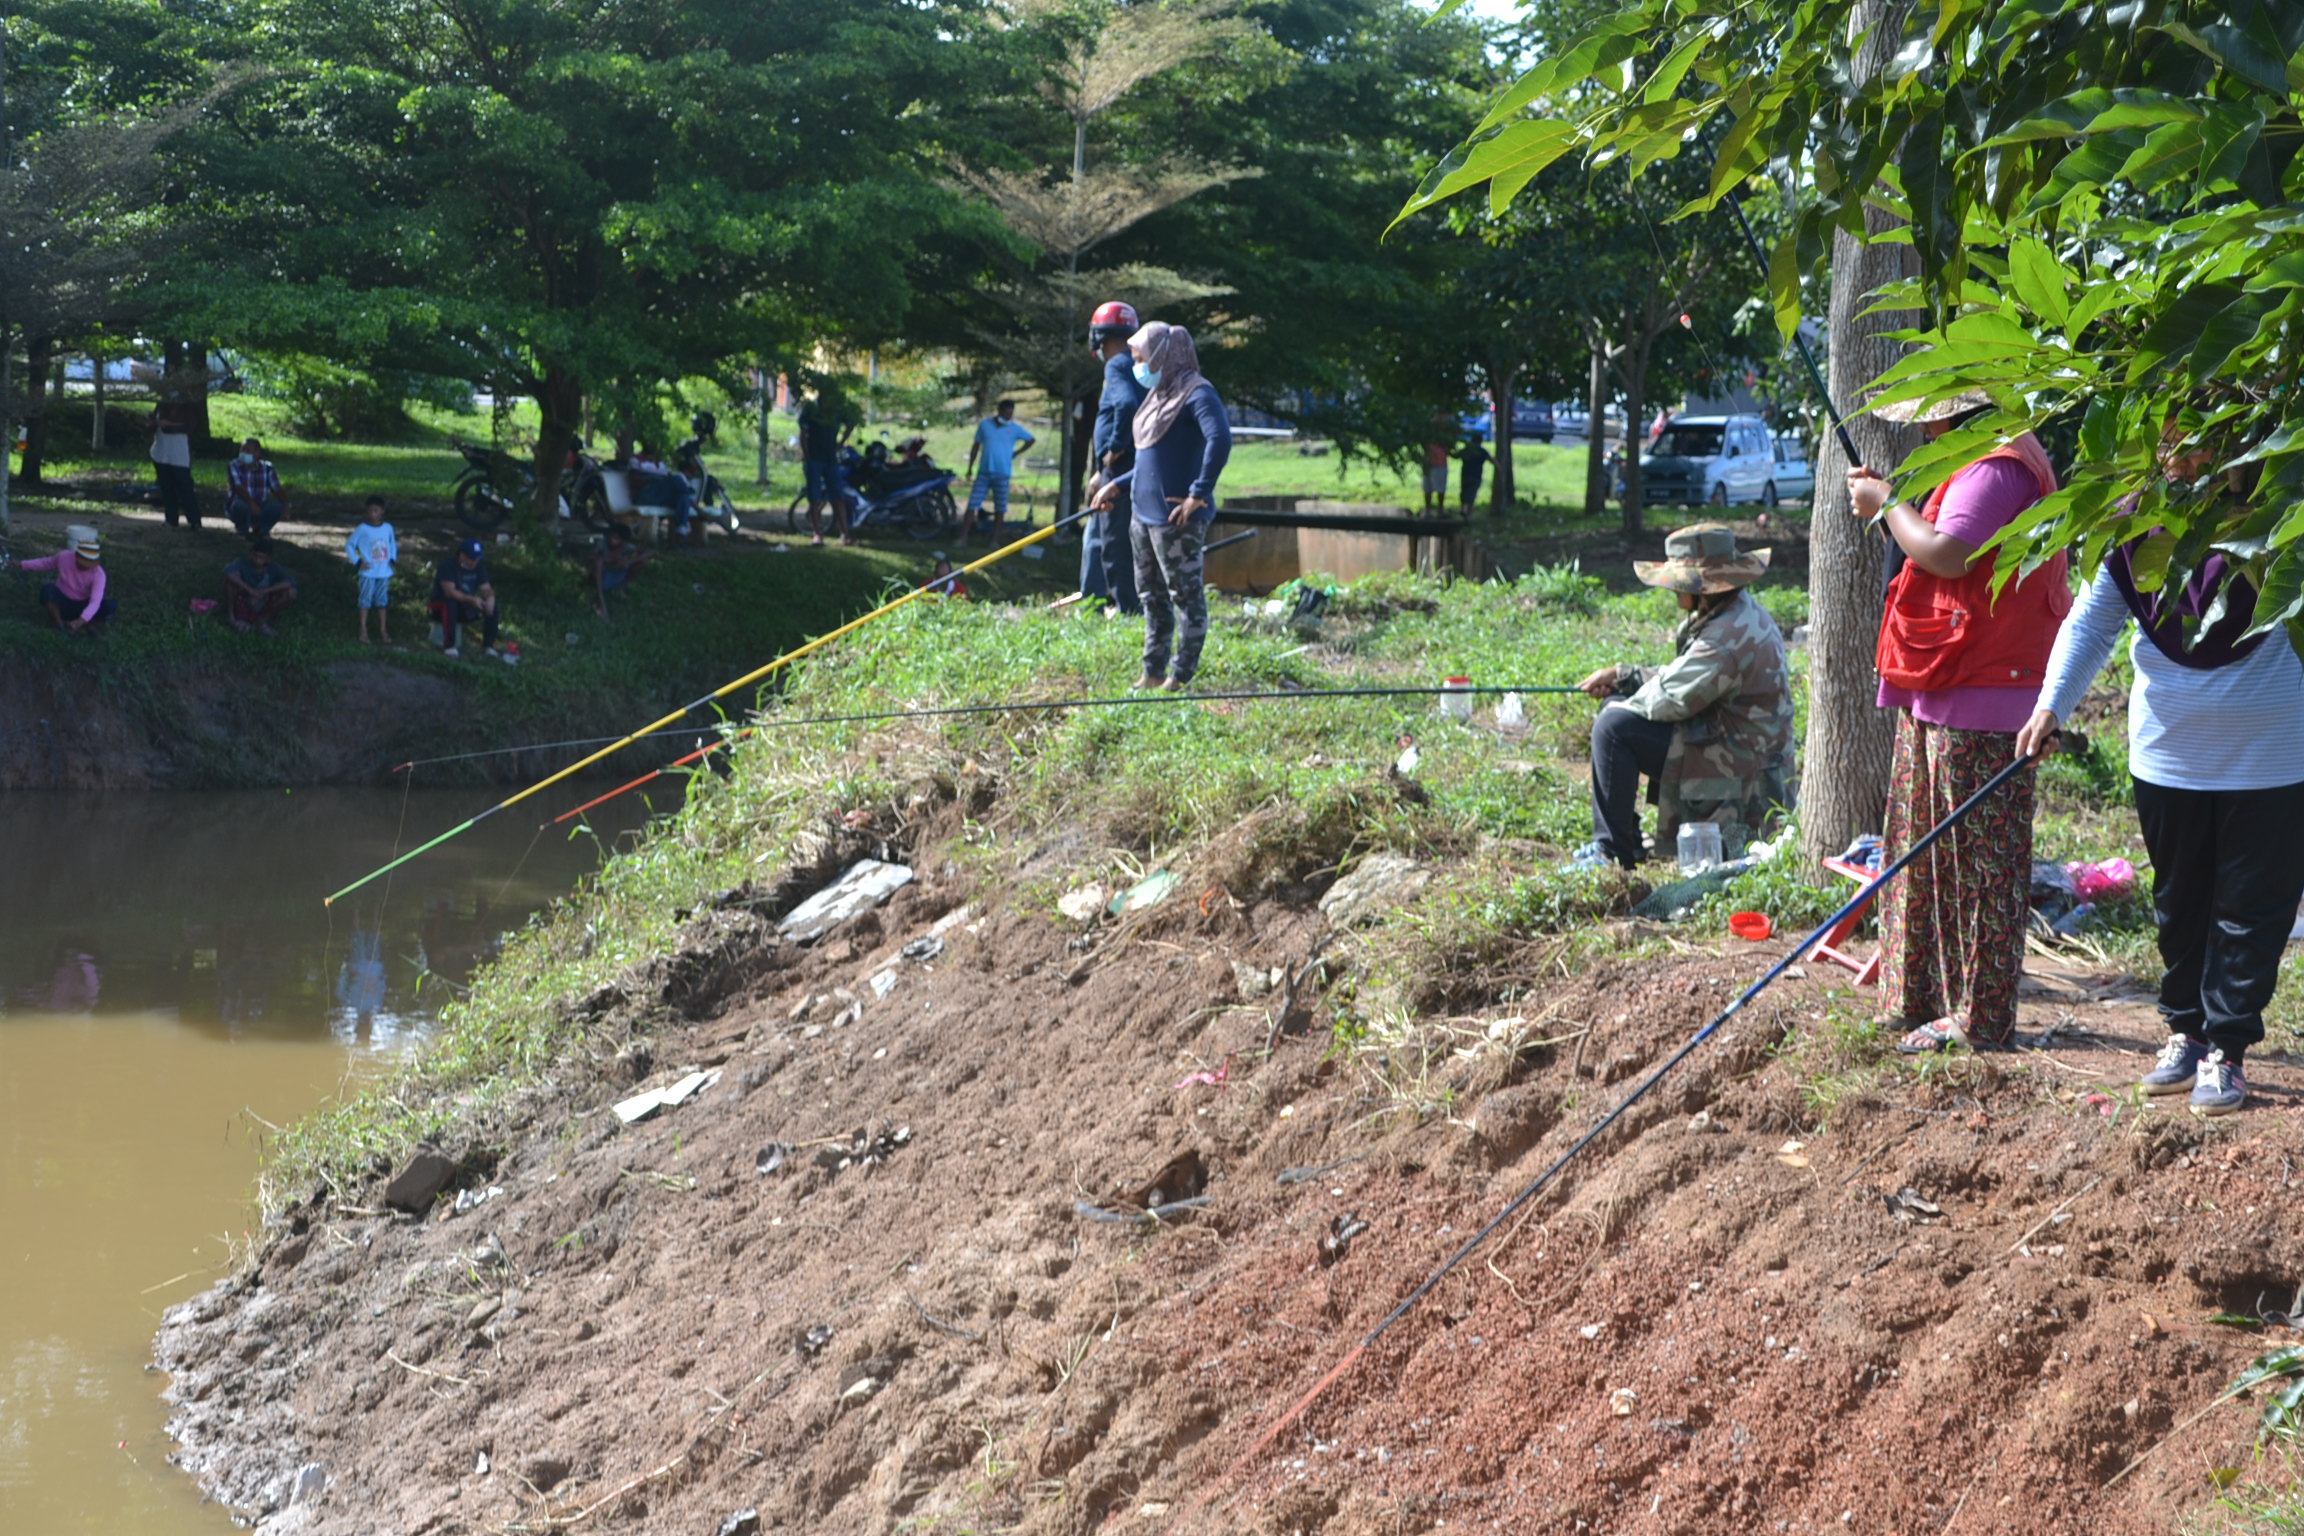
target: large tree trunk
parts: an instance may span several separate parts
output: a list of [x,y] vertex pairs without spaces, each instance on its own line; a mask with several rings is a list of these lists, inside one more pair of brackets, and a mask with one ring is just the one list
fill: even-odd
[[1621,511],[1621,530],[1626,540],[1636,544],[1644,535],[1644,477],[1639,459],[1646,443],[1645,376],[1648,369],[1652,340],[1627,345],[1617,363],[1625,388],[1624,486]]
[[1487,370],[1490,384],[1492,434],[1494,438],[1491,515],[1502,517],[1516,501],[1516,482],[1513,449],[1513,400],[1519,369],[1515,366],[1492,366]]
[[50,379],[54,352],[53,337],[40,336],[29,339],[27,346],[27,395],[23,422],[25,445],[18,480],[24,486],[40,486],[43,482],[43,469],[50,408]]
[[547,366],[536,390],[541,425],[532,463],[536,484],[528,521],[530,533],[548,532],[556,527],[560,492],[569,445],[583,423],[585,399],[580,383],[556,366]]
[[[1803,755],[1799,814],[1803,851],[1810,861],[1837,853],[1855,836],[1882,826],[1893,739],[1893,713],[1877,708],[1876,644],[1882,611],[1884,542],[1879,531],[1851,516],[1844,454],[1834,433],[1826,438],[1817,460],[1810,549],[1809,716]],[[1910,274],[1910,245],[1863,241],[1841,234],[1835,237],[1830,315],[1829,384],[1836,404],[1845,411],[1859,402],[1865,386],[1904,352],[1884,334],[1915,322],[1906,313],[1862,313],[1882,284]],[[1862,0],[1851,25],[1870,37],[1854,62],[1858,80],[1868,79],[1884,66],[1894,45],[1886,0]],[[1873,466],[1888,473],[1907,449],[1913,434],[1864,415],[1848,419],[1859,450]],[[1875,236],[1892,227],[1892,221],[1868,204],[1867,227]]]
[[1607,342],[1596,330],[1590,333],[1590,366],[1588,386],[1587,481],[1584,509],[1587,518],[1598,518],[1604,511],[1609,488],[1606,466],[1606,436],[1605,413],[1607,378]]
[[1066,446],[1062,472],[1067,494],[1063,504],[1066,516],[1084,506],[1084,492],[1093,448],[1094,412],[1097,396],[1080,396],[1071,401],[1067,411],[1067,420],[1071,425],[1070,440]]

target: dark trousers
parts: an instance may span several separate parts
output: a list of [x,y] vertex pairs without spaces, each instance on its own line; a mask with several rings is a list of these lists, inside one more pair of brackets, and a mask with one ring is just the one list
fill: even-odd
[[461,645],[460,630],[477,623],[482,629],[483,647],[494,647],[498,640],[501,605],[484,614],[478,614],[465,605],[441,599],[434,602],[433,611],[442,626],[445,648],[456,649]]
[[2233,1058],[2265,1037],[2262,1012],[2274,993],[2280,962],[2304,892],[2304,784],[2249,791],[2180,790],[2134,780],[2135,801],[2154,875],[2153,904],[2164,971],[2159,1008],[2172,1033],[2205,1039]]
[[227,512],[239,532],[250,538],[266,537],[283,517],[285,509],[280,501],[268,497],[260,507],[254,507],[244,498],[228,499]]
[[1642,775],[1653,779],[1662,773],[1672,736],[1672,723],[1652,721],[1617,701],[1604,706],[1593,723],[1590,740],[1591,785],[1595,839],[1604,855],[1628,869],[1642,856],[1643,845],[1639,822],[1639,788]]
[[254,596],[227,584],[228,613],[233,621],[248,624],[267,623],[284,609],[291,595],[291,589],[284,585],[262,589]]
[[1082,520],[1083,534],[1080,590],[1086,597],[1107,599],[1123,614],[1139,615],[1144,611],[1135,584],[1131,526],[1134,516],[1124,496],[1120,504],[1104,512],[1090,514]]
[[198,498],[192,470],[189,466],[154,464],[165,523],[175,527],[181,514],[193,530],[201,526]]

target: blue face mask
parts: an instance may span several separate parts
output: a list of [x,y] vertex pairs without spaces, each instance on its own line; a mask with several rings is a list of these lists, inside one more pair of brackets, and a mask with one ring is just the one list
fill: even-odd
[[1163,374],[1139,361],[1133,365],[1134,378],[1147,390],[1157,389]]

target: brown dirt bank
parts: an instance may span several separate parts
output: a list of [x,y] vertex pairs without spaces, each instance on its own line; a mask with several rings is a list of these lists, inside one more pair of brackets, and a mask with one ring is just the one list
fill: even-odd
[[[2157,1038],[2148,1010],[2048,984],[2026,1006],[2028,1031],[2078,1016],[2050,1052],[1951,1064],[1839,1102],[1826,1132],[1780,1047],[1851,1003],[1820,975],[1786,983],[1724,1031],[1236,1478],[1221,1473],[1437,1262],[1767,961],[1760,951],[1617,963],[1545,984],[1539,950],[1514,962],[1541,1002],[1480,1009],[1428,1091],[1446,1110],[1423,1117],[1329,1043],[1326,1009],[1264,1059],[1275,1004],[1258,975],[1303,958],[1324,927],[1305,885],[1249,890],[1204,866],[1144,923],[1085,944],[1046,910],[1057,871],[1033,860],[991,885],[952,825],[912,849],[921,878],[884,909],[806,948],[774,942],[768,918],[791,897],[737,893],[645,976],[563,1008],[588,1031],[591,1065],[475,1140],[457,1188],[501,1193],[465,1213],[383,1214],[380,1184],[302,1207],[250,1275],[172,1311],[160,1339],[186,1469],[263,1531],[409,1536],[516,1531],[712,1532],[746,1509],[764,1532],[1022,1531],[1393,1532],[2166,1532],[2213,1497],[2209,1469],[2247,1465],[2250,1410],[2221,1408],[2107,1491],[2107,1479],[2213,1397],[2267,1339],[2205,1323],[2217,1309],[2285,1306],[2304,1272],[2291,1169],[2304,1155],[2304,1073],[2276,1058],[2257,1065],[2258,1107],[2217,1124],[2082,1097],[2135,1071]],[[1206,1160],[1210,1206],[1158,1230],[1084,1219],[1075,1204],[1144,1184],[1180,1153]],[[687,1104],[625,1128],[606,1109],[634,1089],[714,1066],[720,1079]],[[1908,1186],[1942,1208],[1941,1220],[1899,1222],[1882,1198]],[[1503,1017],[1541,1026],[1518,1054],[1482,1044]],[[1370,1226],[1325,1267],[1319,1240],[1352,1212]],[[958,912],[930,960],[900,953]],[[326,1487],[291,1506],[295,1474],[313,1463]]]

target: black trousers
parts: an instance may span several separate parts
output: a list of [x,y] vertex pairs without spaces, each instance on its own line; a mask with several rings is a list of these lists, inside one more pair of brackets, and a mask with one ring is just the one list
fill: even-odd
[[1590,738],[1591,785],[1595,839],[1604,855],[1626,868],[1634,866],[1642,856],[1643,846],[1639,823],[1639,787],[1642,774],[1652,779],[1662,772],[1671,741],[1673,724],[1651,721],[1620,702],[1611,701],[1595,717]]
[[2134,779],[2135,801],[2153,871],[2154,913],[2165,971],[2159,1007],[2172,1032],[2206,1040],[2233,1056],[2265,1038],[2262,1014],[2277,985],[2279,967],[2304,891],[2304,783],[2253,791],[2179,790]]
[[195,531],[201,527],[201,515],[193,473],[190,467],[155,463],[155,469],[164,519],[167,526],[175,527],[181,514]]
[[458,648],[462,642],[462,632],[475,623],[481,627],[483,647],[494,647],[498,642],[501,605],[483,614],[476,614],[462,604],[447,601],[444,605],[444,637],[447,648]]

